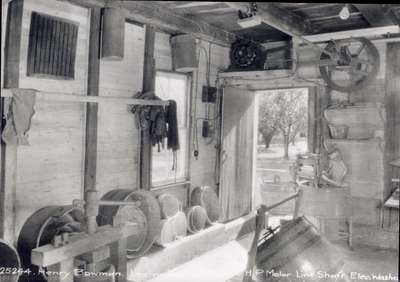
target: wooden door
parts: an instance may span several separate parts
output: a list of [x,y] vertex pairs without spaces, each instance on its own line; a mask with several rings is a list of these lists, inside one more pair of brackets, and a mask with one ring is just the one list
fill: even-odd
[[220,188],[221,218],[223,222],[231,220],[247,214],[251,211],[251,206],[253,187],[253,172],[255,168],[253,163],[255,134],[254,127],[257,107],[255,105],[255,94],[253,91],[231,88],[226,88],[224,92],[223,103],[222,136],[221,165]]

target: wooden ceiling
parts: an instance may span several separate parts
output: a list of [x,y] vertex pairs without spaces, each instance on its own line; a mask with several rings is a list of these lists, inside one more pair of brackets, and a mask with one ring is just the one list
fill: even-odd
[[[400,20],[400,4],[349,4],[350,15],[349,19],[345,20],[339,19],[339,13],[345,4],[341,3],[291,3],[279,2],[273,3],[257,2],[259,9],[270,9],[272,5],[280,10],[285,14],[290,15],[301,22],[303,21],[309,24],[310,28],[305,32],[306,35],[373,27],[393,25],[399,25]],[[280,41],[289,39],[288,35],[264,23],[255,27],[243,29],[237,24],[238,16],[238,9],[229,4],[230,2],[181,1],[180,1],[148,1],[148,5],[153,5],[172,12],[177,15],[196,22],[200,21],[223,30],[231,32],[237,35],[246,36],[254,40],[261,42]],[[248,5],[249,2],[241,2],[242,5]]]

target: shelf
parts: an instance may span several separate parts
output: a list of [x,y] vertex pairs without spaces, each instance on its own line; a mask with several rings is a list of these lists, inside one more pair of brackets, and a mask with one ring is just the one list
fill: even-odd
[[375,143],[380,144],[383,140],[380,138],[359,139],[335,139],[331,138],[329,139],[325,139],[326,142],[331,143],[345,143],[343,144],[349,143],[366,144],[370,144]]
[[347,125],[350,127],[358,127],[362,128],[367,127],[384,128],[384,124],[386,120],[385,111],[383,105],[378,103],[377,104],[368,103],[364,104],[360,104],[353,106],[349,106],[344,108],[332,109],[327,109],[324,111],[324,115],[327,120],[330,124],[342,125]]
[[283,69],[281,70],[269,70],[247,71],[228,71],[219,73],[218,76],[221,78],[251,78],[255,79],[260,78],[258,79],[271,78],[281,78],[291,76],[293,75],[293,70]]

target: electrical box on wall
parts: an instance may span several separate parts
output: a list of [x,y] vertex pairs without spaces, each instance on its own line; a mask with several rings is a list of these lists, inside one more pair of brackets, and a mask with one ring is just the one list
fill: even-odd
[[205,103],[214,103],[216,102],[217,94],[217,89],[216,87],[204,86],[203,85],[202,92],[202,102]]
[[203,121],[202,128],[202,137],[206,138],[209,137],[213,136],[214,132],[214,129],[212,125],[208,120],[204,120],[206,121]]

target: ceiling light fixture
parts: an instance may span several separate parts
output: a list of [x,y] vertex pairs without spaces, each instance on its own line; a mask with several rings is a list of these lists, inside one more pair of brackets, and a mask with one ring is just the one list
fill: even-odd
[[345,20],[349,19],[350,17],[349,5],[347,4],[345,4],[345,5],[341,10],[339,14],[340,19]]

